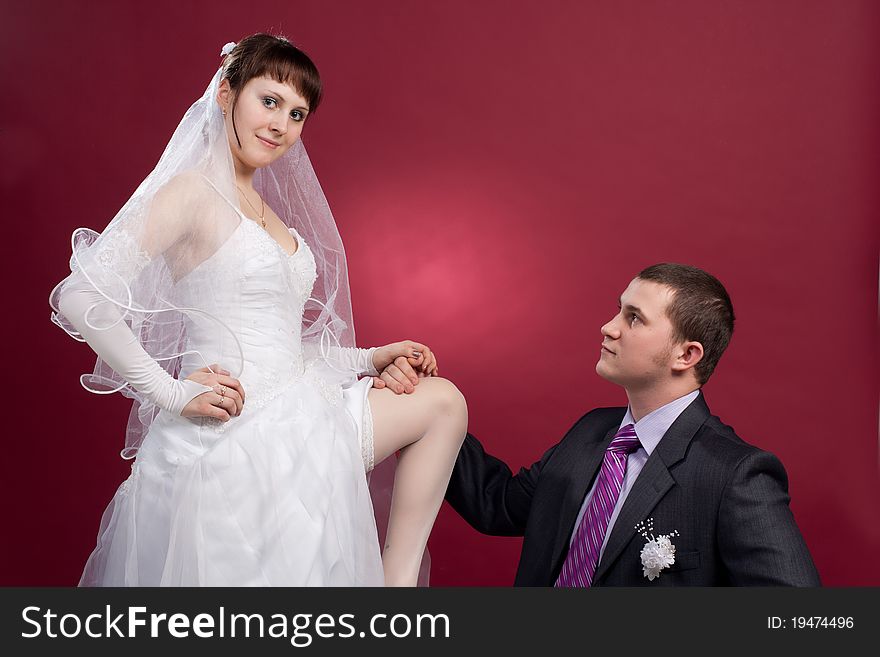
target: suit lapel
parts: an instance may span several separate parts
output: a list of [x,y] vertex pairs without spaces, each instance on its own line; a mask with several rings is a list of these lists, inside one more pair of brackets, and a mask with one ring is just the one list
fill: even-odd
[[702,393],[684,410],[666,432],[645,464],[628,495],[617,518],[592,581],[598,582],[620,555],[623,550],[636,535],[635,525],[648,518],[651,512],[664,495],[675,485],[675,481],[669,471],[670,467],[684,459],[691,440],[710,414]]
[[592,580],[597,583],[635,535],[635,526],[639,521],[647,519],[651,511],[659,501],[675,483],[673,478],[655,450],[646,463],[629,493],[617,518],[597,569]]

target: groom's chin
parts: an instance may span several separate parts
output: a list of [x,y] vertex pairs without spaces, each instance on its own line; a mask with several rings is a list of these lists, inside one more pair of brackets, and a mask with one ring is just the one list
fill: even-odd
[[619,374],[614,372],[602,358],[596,363],[596,373],[604,379],[616,385],[625,386],[620,380]]

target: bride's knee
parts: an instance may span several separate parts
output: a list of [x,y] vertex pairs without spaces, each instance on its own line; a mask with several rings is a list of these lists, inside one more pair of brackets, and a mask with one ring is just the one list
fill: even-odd
[[445,416],[454,416],[463,419],[466,424],[467,416],[467,404],[464,396],[456,386],[452,382],[447,379],[439,377],[434,377],[422,380],[419,385],[427,383],[431,390],[435,411],[438,415]]

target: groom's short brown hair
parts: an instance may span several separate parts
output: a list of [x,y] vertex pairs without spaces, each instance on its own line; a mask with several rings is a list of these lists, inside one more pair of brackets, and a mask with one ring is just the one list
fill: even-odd
[[704,355],[694,368],[698,382],[702,385],[708,381],[732,336],[735,317],[731,301],[723,285],[712,275],[696,267],[673,263],[660,263],[648,267],[639,273],[637,278],[665,285],[672,289],[674,294],[666,309],[666,313],[673,326],[675,342],[696,341],[703,345]]

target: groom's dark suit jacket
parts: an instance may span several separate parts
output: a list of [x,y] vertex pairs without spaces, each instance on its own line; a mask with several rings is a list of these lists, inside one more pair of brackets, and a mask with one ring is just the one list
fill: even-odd
[[[819,586],[819,577],[790,509],[785,469],[776,457],[744,442],[727,426],[710,413],[701,393],[677,418],[648,459],[628,495],[613,528],[593,580],[593,586],[763,585]],[[446,497],[450,503],[475,529],[491,535],[525,536],[515,586],[553,586],[563,564],[579,511],[602,463],[603,457],[625,414],[626,408],[601,408],[584,415],[562,439],[529,468],[522,468],[515,477],[503,462],[485,453],[479,442],[469,433],[457,460]],[[677,529],[675,563],[651,582],[643,575],[640,554],[646,540],[635,531],[636,524],[653,517],[655,534],[665,534]]]

